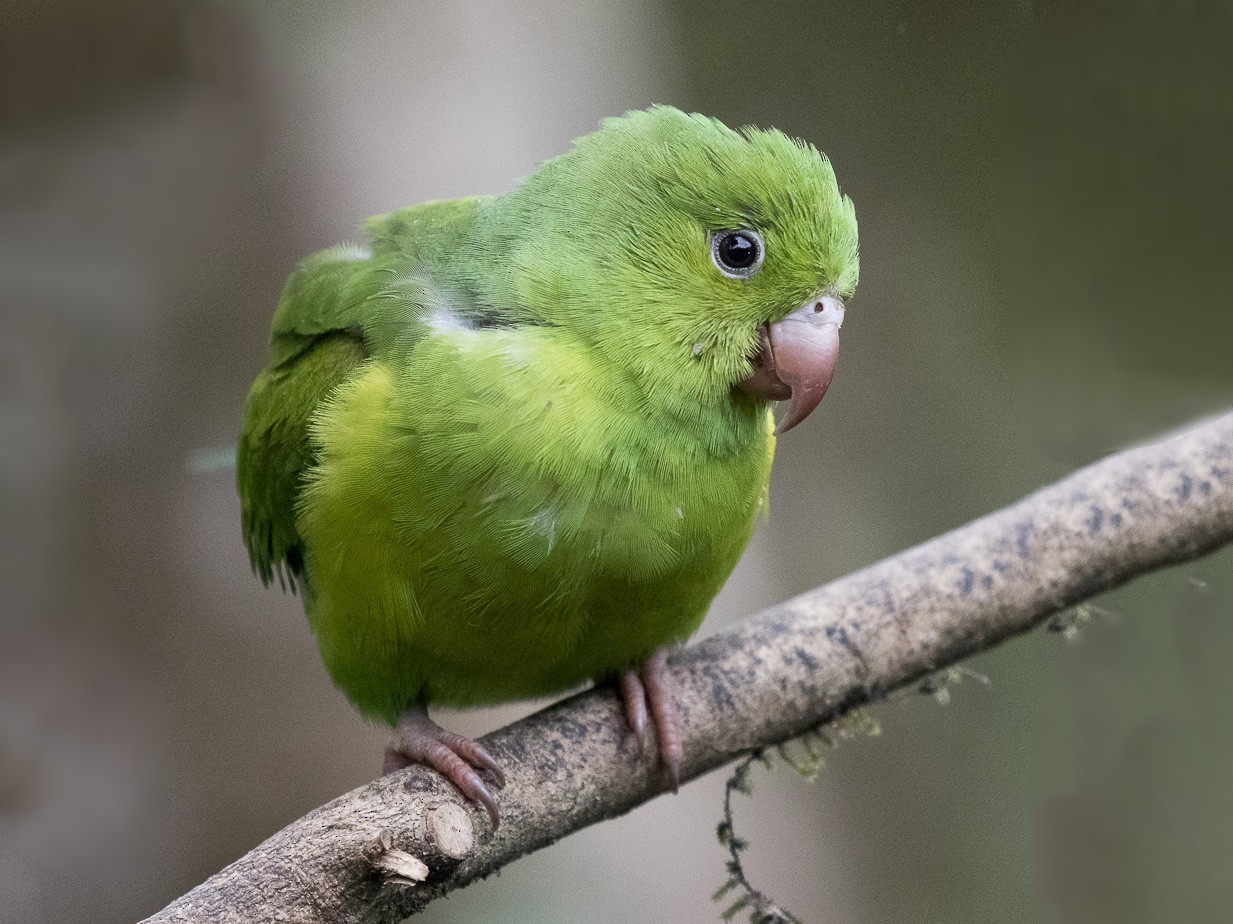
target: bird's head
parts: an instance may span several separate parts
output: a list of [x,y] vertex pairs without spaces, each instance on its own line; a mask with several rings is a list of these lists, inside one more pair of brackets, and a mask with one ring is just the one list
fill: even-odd
[[508,294],[535,320],[567,327],[639,381],[650,401],[715,403],[758,399],[791,401],[780,431],[795,425],[818,404],[833,375],[845,305],[858,279],[857,225],[851,200],[841,195],[830,163],[814,148],[774,130],[731,130],[716,120],[666,107],[656,107],[605,121],[599,131],[579,139],[572,151],[546,163],[506,198],[493,230],[503,238]]

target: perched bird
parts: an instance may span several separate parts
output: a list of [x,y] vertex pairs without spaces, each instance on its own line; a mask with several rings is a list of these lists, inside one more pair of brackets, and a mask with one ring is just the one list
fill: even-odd
[[666,666],[667,647],[692,634],[739,558],[765,505],[776,434],[769,402],[788,401],[780,432],[799,424],[818,403],[833,376],[845,303],[858,281],[857,228],[851,200],[840,195],[831,165],[816,149],[774,130],[732,130],[713,119],[661,106],[611,119],[501,196],[430,202],[371,218],[365,240],[308,257],[290,277],[274,316],[269,361],[249,393],[237,458],[245,540],[257,575],[299,589],[329,675],[362,713],[392,725],[385,772],[417,762],[433,766],[499,820],[486,780],[504,785],[498,762],[475,742],[440,728],[426,715],[429,704],[472,705],[535,697],[610,678],[618,681],[628,723],[640,739],[653,720],[660,757],[675,787],[683,758],[681,730]]

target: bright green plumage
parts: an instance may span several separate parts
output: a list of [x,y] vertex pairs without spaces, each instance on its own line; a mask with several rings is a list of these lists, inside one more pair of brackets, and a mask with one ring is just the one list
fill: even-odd
[[[608,122],[504,196],[429,203],[369,220],[367,247],[341,247],[311,257],[292,275],[274,318],[270,364],[253,385],[240,444],[238,477],[249,553],[262,579],[284,574],[301,587],[308,616],[333,679],[363,712],[391,721],[416,702],[468,704],[547,694],[627,667],[695,629],[744,548],[765,500],[774,441],[767,402],[733,389],[750,372],[758,328],[824,292],[848,296],[857,280],[856,224],[850,201],[840,197],[830,165],[815,151],[776,132],[734,132],[712,120],[661,106]],[[710,234],[729,228],[757,228],[766,247],[762,270],[747,280],[727,278],[712,263]]]

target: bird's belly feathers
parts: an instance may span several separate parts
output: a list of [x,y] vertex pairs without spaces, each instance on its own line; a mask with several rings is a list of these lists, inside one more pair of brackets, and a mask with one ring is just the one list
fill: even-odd
[[680,444],[669,440],[651,457],[640,453],[633,435],[612,423],[596,427],[592,410],[571,421],[568,408],[540,400],[498,408],[462,403],[409,414],[409,399],[388,367],[374,363],[346,385],[318,417],[315,432],[321,461],[303,493],[298,524],[306,545],[309,581],[306,609],[332,678],[362,711],[391,721],[414,700],[463,705],[545,695],[625,667],[694,630],[746,544],[765,495],[772,445],[764,427],[747,451],[728,459],[675,458]]

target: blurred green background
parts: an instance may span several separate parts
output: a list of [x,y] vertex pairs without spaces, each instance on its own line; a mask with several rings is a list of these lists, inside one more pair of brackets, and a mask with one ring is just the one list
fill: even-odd
[[[839,378],[818,414],[782,442],[773,484],[774,513],[715,606],[705,632],[969,520],[1116,449],[1233,405],[1233,72],[1229,5],[1128,3],[1105,10],[1073,4],[542,2],[165,3],[148,0],[0,3],[0,749],[0,922],[129,922],[152,912],[302,813],[375,775],[384,734],[355,715],[326,679],[296,600],[259,587],[244,558],[230,472],[193,472],[192,450],[232,442],[279,288],[299,255],[350,237],[362,217],[417,200],[501,191],[609,115],[659,102],[786,130],[828,151],[861,219],[863,283],[850,308]],[[1110,612],[1069,642],[1038,632],[975,661],[992,685],[960,684],[947,707],[921,695],[877,707],[885,734],[841,747],[814,786],[780,770],[737,806],[753,878],[808,922],[1225,922],[1233,905],[1233,556],[1227,550],[1192,567],[1155,575],[1099,601]],[[718,773],[618,820],[578,834],[429,909],[431,922],[712,922],[725,858],[714,837],[724,777]],[[449,726],[476,735],[533,707],[443,715]]]

